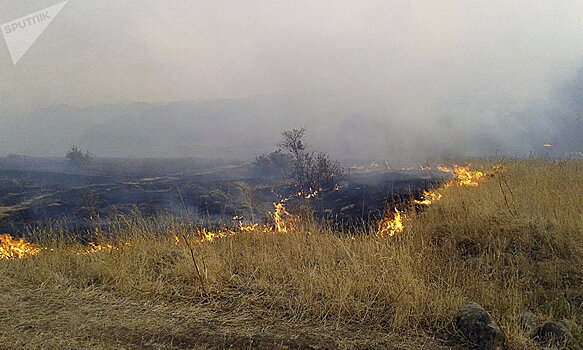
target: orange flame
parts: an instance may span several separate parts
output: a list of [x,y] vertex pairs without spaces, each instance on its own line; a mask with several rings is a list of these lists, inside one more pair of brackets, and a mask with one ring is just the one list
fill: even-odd
[[296,219],[296,216],[291,214],[287,211],[283,202],[281,202],[273,205],[275,209],[273,213],[270,213],[274,221],[274,226],[275,232],[279,233],[283,233],[287,232],[290,228],[290,223]]
[[249,223],[251,224],[243,225],[241,222],[238,228],[240,232],[253,232],[259,230],[259,225],[254,223]]
[[91,242],[90,241],[87,248],[82,251],[81,254],[85,255],[96,254],[94,253],[105,252],[110,252],[114,250],[117,250],[117,248],[111,245],[106,243],[102,244]]
[[477,181],[484,177],[483,173],[479,171],[473,171],[469,170],[469,165],[465,167],[454,165],[454,172],[457,178],[459,185],[464,186],[479,186]]
[[383,238],[386,236],[393,236],[400,233],[404,231],[404,221],[407,219],[405,214],[403,214],[398,210],[396,208],[394,213],[388,210],[382,220],[378,224],[377,236]]
[[478,186],[478,180],[482,179],[484,176],[483,172],[469,170],[470,164],[469,164],[464,167],[454,164],[453,169],[448,167],[442,166],[438,166],[438,170],[442,172],[447,172],[455,175],[457,180],[457,184],[463,186]]
[[11,260],[25,258],[31,256],[37,255],[40,251],[40,249],[34,245],[27,242],[24,238],[20,238],[19,240],[15,240],[12,236],[7,234],[2,234],[4,235],[0,235],[0,260]]
[[[259,224],[253,223],[244,224],[240,220],[239,226],[234,229],[224,228],[212,231],[205,228],[195,229],[200,242],[212,242],[227,237],[236,235],[242,232],[261,232],[268,233],[272,232],[281,233],[289,232],[293,223],[297,221],[298,217],[288,212],[285,207],[285,203],[294,197],[300,197],[304,195],[301,191],[291,196],[283,199],[277,203],[273,203],[274,207],[274,211],[269,213],[269,214],[273,220],[273,226],[260,226]],[[308,199],[315,197],[318,193],[318,191],[314,191],[304,196]],[[179,241],[178,237],[174,236],[177,245]],[[232,219],[242,219],[242,217],[237,216]]]
[[[442,172],[446,172],[455,175],[455,179],[446,183],[442,188],[446,188],[454,184],[457,184],[461,186],[479,186],[478,180],[482,179],[485,176],[482,172],[469,170],[470,164],[464,167],[453,164],[453,168],[442,166],[438,166],[437,169]],[[382,238],[386,236],[393,236],[404,231],[404,223],[407,219],[406,214],[399,212],[396,208],[394,213],[388,210],[383,218],[378,224],[377,236]],[[429,206],[442,199],[442,194],[436,191],[424,191],[421,200],[413,200],[413,203],[419,205]],[[429,167],[421,169],[430,169]]]
[[429,206],[438,201],[443,197],[440,193],[433,191],[425,191],[424,189],[423,193],[422,198],[421,200],[413,200],[414,203],[420,205]]
[[224,238],[226,237],[234,234],[234,232],[229,230],[220,231],[210,231],[203,227],[204,228],[197,229],[197,234],[199,237],[201,242],[212,242],[218,239]]
[[437,167],[439,171],[444,172],[446,172],[453,173],[453,169],[451,169],[451,168],[439,165],[438,167]]

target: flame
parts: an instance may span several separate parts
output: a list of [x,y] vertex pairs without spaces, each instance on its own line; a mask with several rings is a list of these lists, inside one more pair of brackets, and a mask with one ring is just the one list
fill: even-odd
[[275,232],[279,233],[283,233],[287,232],[290,228],[290,223],[294,221],[297,217],[291,214],[287,211],[285,207],[284,202],[279,202],[281,203],[274,204],[274,212],[270,213],[273,219]]
[[469,164],[465,167],[457,166],[459,165],[454,165],[454,172],[458,181],[458,184],[462,186],[479,186],[477,181],[484,177],[483,173],[479,171],[473,171],[469,170]]
[[[105,243],[101,244],[99,243],[89,242],[87,247],[79,253],[77,254],[80,255],[89,255],[97,253],[106,252],[110,252],[119,250],[119,248],[109,244]],[[130,247],[131,247],[131,242],[125,242],[125,246]]]
[[453,173],[453,169],[452,169],[448,167],[442,166],[441,165],[437,167],[439,171],[444,172]]
[[[468,164],[464,167],[453,164],[453,168],[438,165],[437,169],[442,172],[446,172],[455,175],[455,179],[446,182],[440,189],[447,188],[455,184],[462,186],[479,186],[478,181],[485,176],[482,172],[469,170],[470,164]],[[406,214],[398,211],[395,207],[394,212],[387,210],[386,214],[378,223],[377,237],[393,236],[404,231],[404,223],[407,219]],[[429,206],[442,199],[442,194],[436,191],[428,191],[424,190],[420,200],[413,200],[413,203],[418,205]],[[502,166],[496,165],[494,169],[503,169]],[[429,170],[429,167],[422,167],[421,170]]]
[[[88,255],[97,253],[102,252],[109,252],[119,249],[107,243],[102,244],[94,243],[95,242],[90,242],[87,248],[82,251],[81,254],[86,255]],[[129,245],[129,243],[126,244]]]
[[34,245],[29,243],[23,238],[16,240],[10,235],[4,234],[0,236],[0,260],[11,260],[25,258],[31,256],[37,255],[40,251],[40,249]]
[[378,224],[377,236],[383,238],[386,236],[393,236],[400,233],[404,231],[404,220],[406,220],[406,215],[401,213],[399,210],[395,209],[394,213],[388,210],[382,220]]
[[[483,172],[468,170],[471,165],[470,163],[465,166],[459,166],[454,163],[453,168],[442,166],[438,166],[438,171],[450,173],[455,175],[457,180],[457,184],[463,186],[478,186],[478,180],[482,179],[484,176]],[[446,187],[450,185],[449,183]]]
[[[212,231],[203,227],[195,230],[200,242],[210,242],[243,232],[247,232],[284,233],[289,231],[291,226],[298,218],[297,216],[289,213],[285,207],[285,203],[294,197],[301,197],[303,192],[299,192],[289,197],[285,198],[274,204],[274,211],[270,214],[274,222],[273,226],[261,226],[255,223],[244,224],[240,221],[236,229],[230,229],[226,228]],[[28,243],[24,239],[16,240],[9,235],[0,235],[0,260],[18,259],[38,254],[41,249],[32,244]],[[107,243],[100,243],[90,242],[86,247],[82,247],[78,255],[89,255],[102,252],[110,252],[120,249]],[[318,194],[319,190],[313,191],[304,197],[308,199],[315,197]],[[180,240],[176,234],[172,233],[176,245],[180,244]],[[239,216],[234,216],[232,220],[243,219]],[[126,242],[125,246],[131,246],[131,242]]]
[[[279,233],[283,233],[288,232],[292,224],[298,220],[298,216],[291,214],[286,210],[285,203],[294,197],[302,197],[302,192],[298,192],[298,193],[290,196],[279,201],[279,203],[273,203],[275,211],[268,214],[273,218],[274,224],[273,228],[275,232]],[[310,189],[311,193],[304,196],[304,198],[309,199],[315,197],[319,191]]]
[[210,231],[203,227],[204,228],[197,229],[196,233],[197,233],[201,242],[212,242],[216,240],[228,237],[236,234],[236,232],[232,230],[224,229],[225,230]]
[[241,223],[240,222],[238,229],[242,232],[253,232],[259,230],[259,225],[254,223],[249,223],[251,224],[244,225]]
[[[298,217],[288,212],[285,206],[285,203],[294,197],[303,197],[307,199],[314,198],[319,192],[318,190],[314,191],[310,189],[312,192],[305,195],[301,192],[296,193],[286,198],[281,199],[278,203],[273,203],[274,207],[274,211],[269,213],[269,214],[273,220],[273,226],[267,225],[260,226],[259,224],[251,222],[246,224],[239,220],[239,226],[233,229],[225,228],[214,230],[209,230],[203,227],[195,230],[200,242],[212,242],[227,237],[236,235],[243,232],[285,233],[290,231],[292,224],[298,220]],[[235,216],[232,220],[241,219],[243,218],[239,216]],[[177,244],[179,243],[179,239],[174,235]]]
[[433,191],[425,191],[424,189],[423,193],[422,198],[421,200],[413,200],[414,204],[429,206],[438,201],[443,197],[440,193]]
[[554,147],[550,144],[547,143],[543,145],[543,147],[547,148],[551,148]]

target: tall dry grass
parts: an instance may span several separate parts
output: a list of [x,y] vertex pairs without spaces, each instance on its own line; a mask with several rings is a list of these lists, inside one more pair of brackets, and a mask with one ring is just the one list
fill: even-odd
[[518,326],[516,319],[521,312],[529,310],[544,318],[566,318],[583,323],[583,161],[564,161],[513,160],[502,162],[503,170],[494,170],[488,161],[478,165],[488,174],[477,187],[450,186],[441,190],[443,200],[417,214],[411,209],[404,233],[381,240],[365,229],[354,235],[341,234],[309,220],[291,232],[279,234],[256,232],[245,233],[212,242],[197,243],[192,224],[168,218],[150,220],[137,217],[123,218],[104,231],[97,231],[96,236],[118,248],[112,251],[86,255],[78,253],[84,248],[57,232],[43,232],[35,239],[47,248],[36,257],[0,264],[0,269],[21,281],[35,284],[84,287],[95,286],[123,295],[228,308],[232,312],[251,310],[258,317],[269,317],[302,324],[317,324],[345,332],[347,337],[359,338],[359,332],[414,337],[423,334],[444,339],[456,338],[452,321],[458,308],[467,301],[476,301],[489,310],[508,336],[511,349],[528,349],[534,346]]

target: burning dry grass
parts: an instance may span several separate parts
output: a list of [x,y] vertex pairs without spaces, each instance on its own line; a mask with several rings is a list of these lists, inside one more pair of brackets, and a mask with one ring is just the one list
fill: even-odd
[[23,238],[18,239],[14,239],[12,236],[4,234],[5,235],[0,235],[0,260],[8,260],[25,258],[25,257],[37,255],[41,251],[34,245],[29,243]]
[[[98,235],[113,248],[89,254],[79,254],[80,247],[63,239],[36,239],[46,249],[36,256],[21,260],[1,262],[1,296],[15,298],[14,291],[31,290],[34,296],[22,302],[24,308],[35,305],[36,311],[6,321],[12,311],[10,303],[2,305],[0,323],[12,323],[9,333],[0,333],[0,343],[10,348],[25,347],[17,332],[32,332],[26,325],[46,311],[43,300],[78,293],[79,307],[68,311],[72,317],[62,320],[49,330],[54,338],[31,338],[35,342],[53,341],[70,333],[77,333],[96,322],[100,331],[89,330],[87,336],[71,345],[64,340],[58,343],[63,348],[93,347],[97,348],[136,347],[169,348],[188,348],[196,345],[219,348],[249,346],[248,339],[254,339],[251,348],[275,348],[278,344],[294,348],[318,345],[323,348],[399,347],[406,349],[451,347],[455,343],[464,348],[451,324],[457,309],[467,301],[479,302],[492,313],[508,336],[510,349],[531,349],[535,347],[519,328],[515,318],[527,309],[547,318],[568,318],[583,324],[583,205],[583,162],[514,161],[492,170],[492,165],[483,164],[478,186],[453,184],[437,190],[441,197],[418,214],[414,205],[405,210],[407,217],[400,234],[383,238],[365,230],[353,236],[335,232],[306,219],[297,227],[278,234],[262,230],[244,230],[217,240],[202,243],[195,227],[170,220],[150,221],[138,218],[125,218]],[[148,345],[155,340],[140,334],[140,326],[156,336],[156,346]],[[82,317],[85,308],[102,310]],[[130,338],[122,337],[119,327],[134,335]],[[105,331],[109,317],[114,317],[109,334]],[[127,319],[115,321],[117,313],[126,315]],[[209,316],[209,322],[202,322],[199,318]],[[44,347],[39,343],[28,347]]]

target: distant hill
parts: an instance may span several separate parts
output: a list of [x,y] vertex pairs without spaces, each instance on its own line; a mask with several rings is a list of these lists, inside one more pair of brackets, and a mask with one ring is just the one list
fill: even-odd
[[147,103],[133,103],[131,104],[106,104],[84,108],[80,108],[67,105],[60,105],[40,110],[20,120],[5,124],[0,129],[0,153],[5,154],[13,153],[30,155],[51,156],[62,156],[74,143],[85,148],[84,136],[86,132],[95,125],[105,122],[109,119],[125,118],[130,116],[139,114],[151,108]]
[[152,105],[144,103],[128,104],[102,105],[85,108],[80,108],[64,105],[55,106],[38,111],[20,121],[3,126],[0,131],[0,153],[5,154],[15,153],[20,154],[46,156],[63,156],[67,149],[74,144],[97,155],[118,157],[133,156],[165,156],[169,157],[192,156],[229,157],[250,156],[273,144],[279,137],[283,125],[292,126],[295,115],[291,118],[291,122],[286,123],[287,113],[294,112],[277,110],[271,103],[258,100],[217,100],[211,101],[176,102],[163,105]]
[[186,157],[249,160],[259,153],[271,151],[280,140],[282,130],[301,127],[307,127],[307,141],[318,149],[329,153],[334,157],[344,159],[407,161],[422,161],[428,158],[455,157],[482,155],[510,155],[545,154],[548,150],[542,145],[549,142],[554,144],[553,153],[583,151],[583,77],[582,72],[556,101],[554,109],[549,109],[543,104],[521,111],[507,111],[485,108],[480,118],[466,119],[447,113],[447,108],[431,111],[432,115],[422,118],[388,107],[360,111],[349,101],[323,97],[292,97],[274,96],[239,99],[221,99],[202,101],[187,101],[156,104],[139,103],[100,105],[84,108],[61,105],[40,110],[17,122],[0,125],[0,155],[16,154],[62,157],[73,144],[100,157]]
[[[333,106],[279,97],[258,97],[246,99],[228,99],[174,102],[162,105],[138,104],[103,105],[85,108],[79,108],[61,105],[41,110],[19,122],[8,125],[0,131],[0,153],[5,154],[13,153],[40,156],[63,156],[68,148],[74,144],[101,157],[202,157],[232,159],[252,159],[255,155],[272,150],[280,140],[282,130],[301,127],[308,127],[308,141],[318,146],[327,145],[327,152],[333,150],[339,155],[343,155],[343,150],[366,156],[367,143],[372,141],[362,136],[375,132],[382,141],[385,137],[383,129],[389,129],[383,123],[352,116],[340,106]],[[379,150],[389,149],[384,141],[373,145]]]
[[89,149],[93,149],[103,155],[142,156],[203,156],[228,158],[249,157],[271,148],[278,141],[282,128],[294,126],[293,118],[287,121],[285,115],[292,112],[273,105],[268,101],[244,99],[242,100],[224,100],[177,102],[151,108],[141,113],[120,118],[112,118],[87,129],[83,136],[83,140]]

